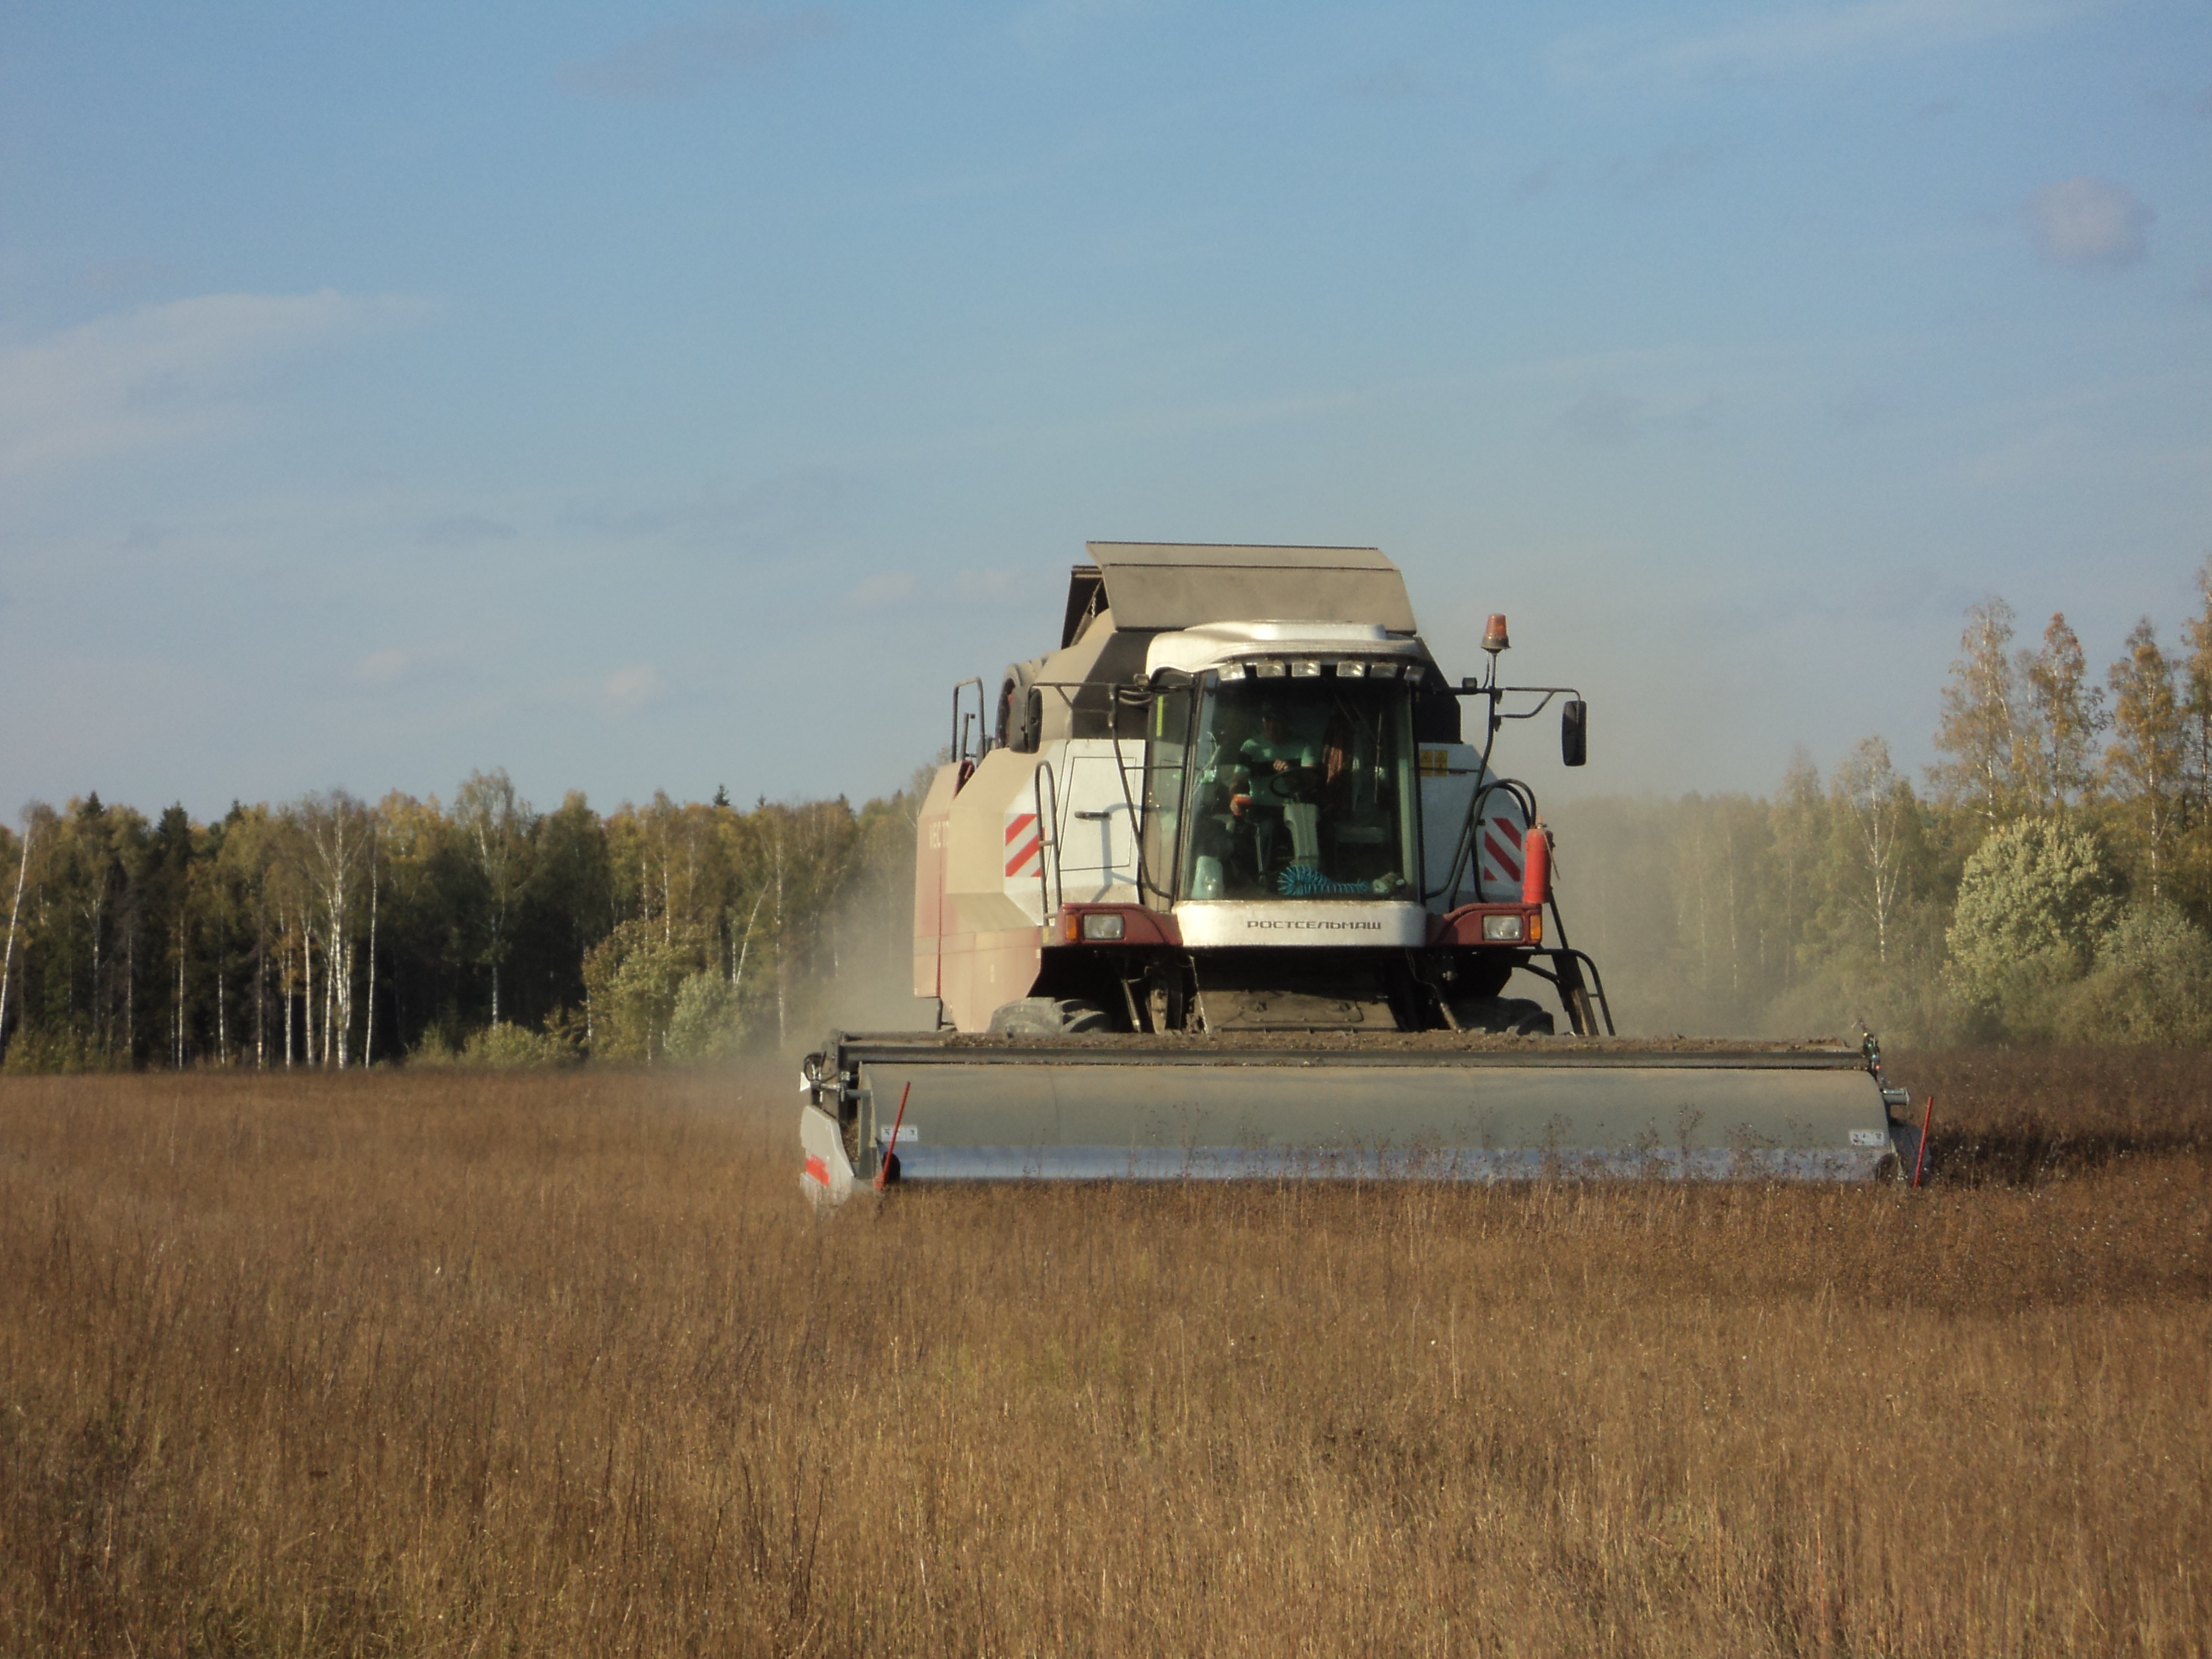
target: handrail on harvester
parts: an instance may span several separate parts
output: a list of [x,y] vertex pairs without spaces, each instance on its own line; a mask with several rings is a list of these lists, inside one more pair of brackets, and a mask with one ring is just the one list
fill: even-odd
[[[948,752],[953,763],[971,767],[986,755],[992,745],[992,734],[986,723],[987,701],[984,684],[981,677],[971,677],[957,682],[952,689],[951,730]],[[963,718],[963,694],[970,685],[975,689],[975,709]],[[969,738],[971,728],[974,735],[972,751]]]
[[[1571,999],[1579,993],[1586,1010],[1603,1018],[1607,1037],[1618,1035],[1600,973],[1589,954],[1563,944],[1560,947],[1533,952],[1531,961],[1521,964],[1524,970],[1554,985],[1562,993],[1562,1003],[1568,1005],[1571,1020],[1583,1024],[1583,1016],[1575,1013]],[[1550,956],[1555,967],[1552,971],[1535,966],[1533,956]],[[1589,982],[1585,986],[1581,975],[1587,969]],[[1595,1031],[1577,1031],[1578,1036],[1596,1036]]]
[[[1039,869],[1040,893],[1044,924],[1049,927],[1064,902],[1064,888],[1060,868],[1059,850],[1060,843],[1056,775],[1049,763],[1037,765],[1033,775],[1033,803],[1040,830]],[[1049,810],[1045,797],[1050,793]]]

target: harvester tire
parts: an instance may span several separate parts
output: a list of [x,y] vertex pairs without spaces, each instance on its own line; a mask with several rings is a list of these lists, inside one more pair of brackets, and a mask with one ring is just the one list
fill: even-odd
[[1556,1035],[1555,1016],[1529,999],[1492,997],[1464,1000],[1453,1003],[1452,1012],[1461,1030],[1496,1034],[1510,1034],[1528,1036]]
[[1000,1006],[992,1016],[989,1030],[996,1035],[1055,1036],[1110,1032],[1114,1028],[1109,1016],[1095,1004],[1079,1000],[1035,997],[1019,999]]

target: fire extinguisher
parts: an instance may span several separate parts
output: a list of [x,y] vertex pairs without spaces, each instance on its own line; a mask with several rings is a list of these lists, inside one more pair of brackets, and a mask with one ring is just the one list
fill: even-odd
[[1540,907],[1550,899],[1552,836],[1540,815],[1531,828],[1527,837],[1524,859],[1522,903]]

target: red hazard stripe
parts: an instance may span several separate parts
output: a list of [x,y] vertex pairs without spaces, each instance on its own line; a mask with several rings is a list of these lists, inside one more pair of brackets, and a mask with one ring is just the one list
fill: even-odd
[[820,1157],[810,1155],[805,1161],[804,1172],[806,1177],[813,1180],[826,1188],[830,1186],[830,1175],[826,1164]]
[[1031,840],[1009,860],[1006,866],[1006,873],[1009,878],[1018,874],[1039,854],[1042,842],[1040,836]]
[[1507,881],[1519,881],[1522,872],[1519,864],[1492,836],[1486,832],[1484,838],[1486,851],[1490,858],[1503,872]]
[[1011,846],[1036,821],[1037,814],[1031,812],[1020,815],[1008,823],[1005,835],[1005,842]]
[[1500,830],[1517,850],[1523,842],[1520,828],[1510,820],[1492,819],[1488,821]]

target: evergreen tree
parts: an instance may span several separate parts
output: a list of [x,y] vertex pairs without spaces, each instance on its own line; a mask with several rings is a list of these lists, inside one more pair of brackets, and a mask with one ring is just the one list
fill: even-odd
[[1965,866],[1948,936],[1952,982],[1962,1003],[1993,1032],[2015,1036],[2047,1036],[2057,1016],[2057,996],[2087,972],[2099,942],[2110,930],[2119,911],[2116,882],[2096,842],[2086,834],[2051,819],[2025,819],[2006,826],[1985,838]]

